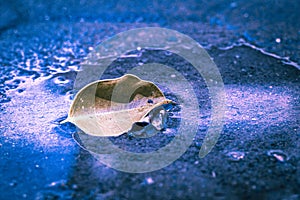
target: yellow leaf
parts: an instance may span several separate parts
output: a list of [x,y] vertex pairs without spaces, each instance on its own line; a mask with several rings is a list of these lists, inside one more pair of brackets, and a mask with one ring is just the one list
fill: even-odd
[[87,134],[97,136],[118,136],[130,130],[133,124],[141,120],[148,115],[150,111],[162,105],[172,103],[172,101],[167,99],[160,90],[154,83],[142,80],[135,76],[130,74],[127,74],[119,78],[95,81],[89,84],[80,90],[75,97],[70,109],[67,119],[61,123],[70,122],[74,124]]

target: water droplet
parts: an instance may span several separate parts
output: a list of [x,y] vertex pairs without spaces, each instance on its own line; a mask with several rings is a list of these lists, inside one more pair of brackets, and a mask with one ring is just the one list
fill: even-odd
[[65,180],[58,180],[60,181],[56,181],[49,183],[51,184],[49,184],[46,186],[52,188],[55,187],[62,188],[66,187],[67,183],[67,181]]
[[230,152],[226,154],[229,158],[230,161],[238,161],[242,160],[245,156],[245,153],[244,152],[234,151],[232,152]]
[[267,152],[268,156],[276,158],[276,160],[281,161],[279,162],[283,162],[287,160],[288,158],[288,156],[281,150],[270,150]]
[[212,177],[215,178],[216,176],[216,174],[213,170],[212,172]]
[[78,189],[78,185],[74,184],[73,183],[72,188],[73,190],[77,190]]
[[17,182],[15,180],[11,180],[13,181],[9,183],[9,187],[10,185],[12,187],[17,185]]
[[149,178],[146,178],[146,183],[149,184],[149,185],[154,183],[154,181],[151,177],[147,177]]

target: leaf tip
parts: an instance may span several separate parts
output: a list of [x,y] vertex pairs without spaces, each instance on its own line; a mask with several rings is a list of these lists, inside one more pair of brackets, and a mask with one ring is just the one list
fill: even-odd
[[176,101],[170,100],[168,98],[167,103],[167,104],[176,105],[178,105],[178,103],[174,102]]

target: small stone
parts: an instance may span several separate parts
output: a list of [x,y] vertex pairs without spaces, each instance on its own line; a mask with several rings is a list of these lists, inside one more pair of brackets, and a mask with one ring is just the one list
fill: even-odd
[[288,156],[281,150],[270,150],[267,152],[268,156],[276,158],[276,160],[281,161],[279,162],[283,162],[287,160],[288,158]]
[[244,152],[235,151],[227,153],[227,157],[228,156],[230,161],[239,161],[243,159],[245,155],[245,154]]
[[216,178],[216,174],[213,170],[212,172],[212,177],[215,178]]

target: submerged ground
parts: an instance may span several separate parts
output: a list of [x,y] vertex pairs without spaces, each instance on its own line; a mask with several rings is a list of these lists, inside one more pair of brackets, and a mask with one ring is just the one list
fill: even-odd
[[[299,14],[300,4],[295,1],[217,1],[213,2],[199,1],[164,1],[164,3],[147,3],[140,1],[68,1],[29,1],[25,3],[18,1],[0,4],[0,140],[0,199],[195,199],[300,199],[300,106],[300,56],[300,33]],[[201,114],[199,125],[197,134],[192,144],[183,156],[167,167],[157,171],[141,174],[130,174],[111,169],[95,159],[90,153],[80,147],[71,136],[78,130],[71,124],[59,125],[59,121],[66,117],[71,102],[73,82],[80,67],[80,63],[94,47],[102,41],[120,32],[134,28],[155,26],[173,29],[186,34],[198,42],[206,49],[217,65],[223,78],[227,95],[225,128],[212,152],[202,159],[197,156],[209,124],[210,103],[204,81],[191,72],[185,70],[185,74],[198,92],[198,98]],[[126,68],[142,63],[158,62],[184,70],[189,64],[175,55],[161,51],[143,51],[139,57],[130,57],[119,59],[111,65],[107,77],[120,77]],[[144,147],[139,142],[124,136],[115,141],[119,145],[129,144],[132,151],[138,151]],[[164,145],[173,135],[167,135],[152,141],[151,145]]]

